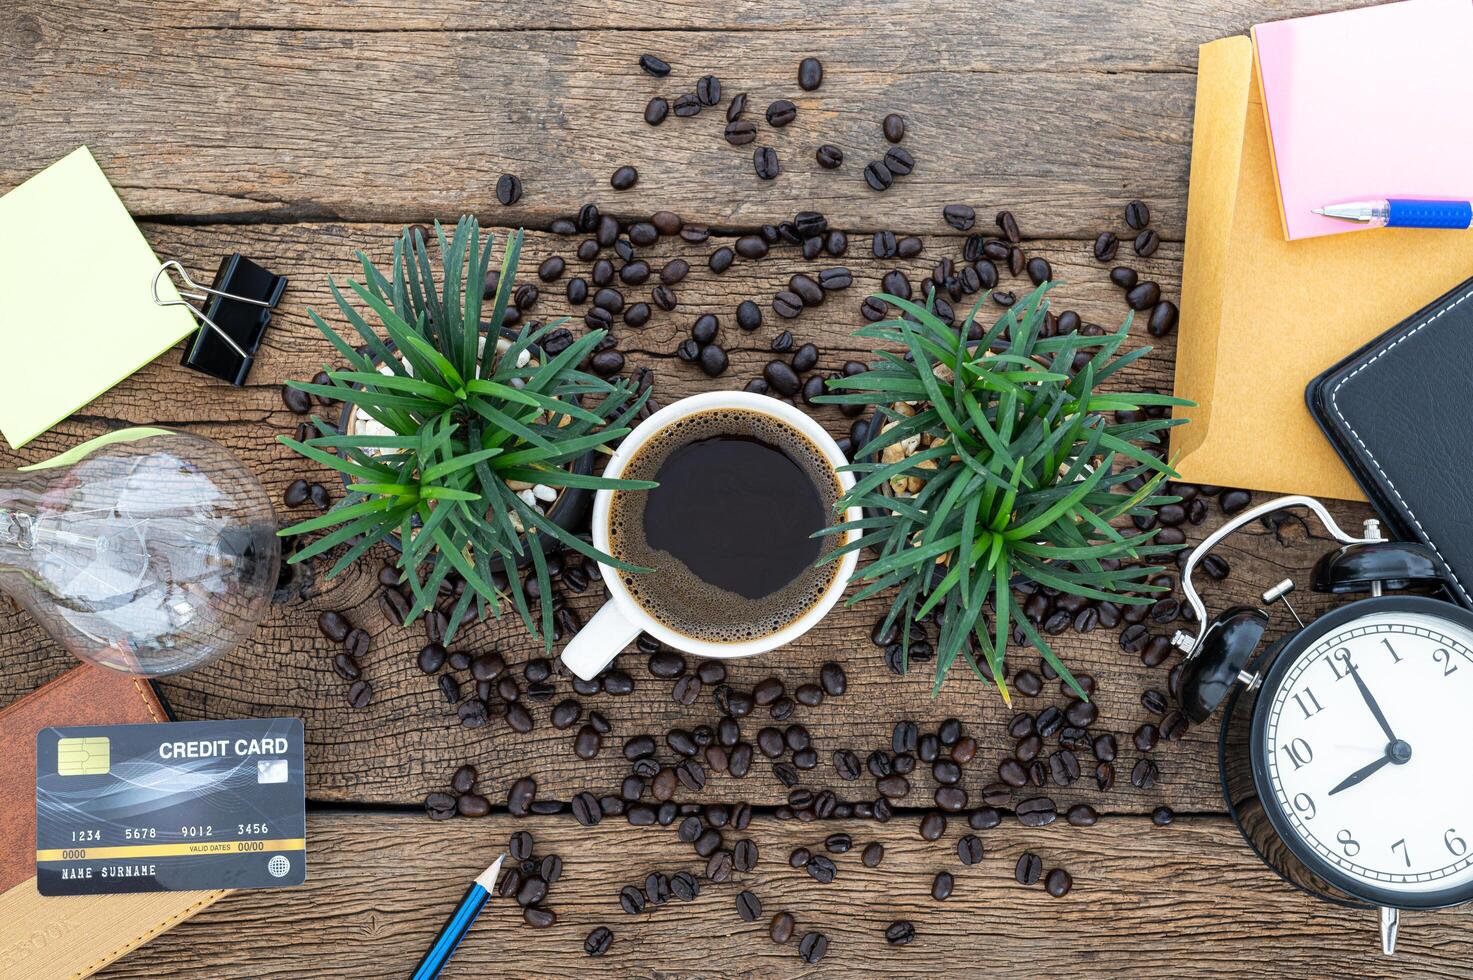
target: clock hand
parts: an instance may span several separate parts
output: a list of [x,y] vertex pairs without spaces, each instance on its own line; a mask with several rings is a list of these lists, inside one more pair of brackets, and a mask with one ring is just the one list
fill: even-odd
[[1355,666],[1347,657],[1346,666],[1367,706],[1385,734],[1389,743],[1398,741],[1389,724],[1378,704],[1361,678]]
[[1334,795],[1344,790],[1355,786],[1380,769],[1393,761],[1392,757],[1389,753],[1372,763],[1354,772],[1329,791],[1328,795]]

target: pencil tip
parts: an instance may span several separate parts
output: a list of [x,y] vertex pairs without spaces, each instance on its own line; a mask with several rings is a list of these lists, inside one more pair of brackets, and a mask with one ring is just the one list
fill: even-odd
[[1312,209],[1312,213],[1322,216],[1328,216],[1326,209],[1322,208],[1315,208],[1317,209]]
[[489,893],[493,892],[500,868],[505,858],[504,854],[499,856],[489,867],[476,878],[476,883]]

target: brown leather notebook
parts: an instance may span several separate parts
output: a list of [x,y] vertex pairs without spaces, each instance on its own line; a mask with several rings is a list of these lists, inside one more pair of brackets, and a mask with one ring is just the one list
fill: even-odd
[[108,669],[83,665],[0,710],[0,893],[0,980],[47,980],[87,976],[227,894],[228,890],[58,897],[41,897],[36,888],[35,865],[36,776],[35,739],[42,727],[167,722],[167,716],[148,682]]

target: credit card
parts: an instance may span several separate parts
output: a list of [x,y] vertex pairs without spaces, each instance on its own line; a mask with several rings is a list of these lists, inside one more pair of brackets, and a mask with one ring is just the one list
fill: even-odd
[[149,724],[47,728],[37,733],[37,888],[43,896],[290,886],[305,881],[306,863],[303,727],[299,719],[284,718]]

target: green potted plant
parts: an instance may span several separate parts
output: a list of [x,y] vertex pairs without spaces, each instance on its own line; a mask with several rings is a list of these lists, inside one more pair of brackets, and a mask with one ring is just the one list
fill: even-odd
[[[467,585],[448,613],[447,640],[470,614],[499,616],[508,602],[550,650],[553,632],[551,602],[543,602],[536,618],[515,575],[518,564],[529,564],[542,596],[551,595],[545,548],[563,545],[611,567],[639,571],[592,547],[552,513],[563,494],[605,488],[646,489],[653,483],[593,476],[589,458],[626,434],[646,395],[625,379],[604,380],[579,366],[606,333],[596,329],[551,353],[537,346],[566,318],[512,332],[503,326],[522,243],[521,231],[508,236],[489,314],[483,307],[493,244],[473,216],[460,219],[450,240],[436,223],[440,273],[438,284],[425,241],[407,229],[394,245],[392,275],[385,276],[360,252],[364,281],[347,285],[383,328],[383,338],[330,279],[331,294],[362,346],[355,346],[312,311],[312,319],[348,366],[326,371],[329,384],[289,382],[294,388],[345,404],[342,432],[314,417],[320,435],[303,441],[282,437],[284,445],[343,474],[348,494],[333,510],[280,531],[287,536],[327,531],[290,558],[295,563],[347,544],[326,577],[342,571],[380,541],[398,541],[398,563],[412,595],[411,619],[432,608],[447,577],[455,572]],[[496,571],[512,580],[510,588],[496,588]]]
[[1098,386],[1150,348],[1121,353],[1131,319],[1112,334],[1045,336],[1047,282],[985,329],[974,328],[981,300],[955,328],[946,324],[930,309],[891,295],[878,296],[905,314],[855,331],[883,346],[866,372],[830,380],[825,402],[864,406],[875,411],[872,438],[855,453],[855,485],[835,507],[864,507],[863,518],[824,530],[827,535],[858,528],[860,538],[824,556],[828,561],[853,548],[873,548],[878,554],[856,577],[866,583],[850,600],[851,604],[893,587],[898,589],[882,630],[898,622],[908,666],[911,621],[939,613],[934,691],[960,657],[980,677],[989,676],[1010,703],[1002,659],[1014,624],[1082,698],[1084,692],[1032,623],[1014,607],[1012,585],[1023,579],[1079,596],[1128,604],[1152,602],[1150,578],[1163,570],[1149,560],[1178,548],[1114,525],[1177,499],[1157,492],[1163,479],[1175,474],[1150,448],[1175,421],[1139,413],[1144,407],[1189,404],[1166,395],[1098,391]]

